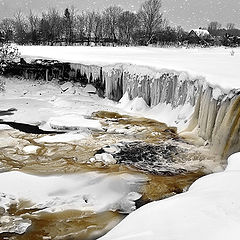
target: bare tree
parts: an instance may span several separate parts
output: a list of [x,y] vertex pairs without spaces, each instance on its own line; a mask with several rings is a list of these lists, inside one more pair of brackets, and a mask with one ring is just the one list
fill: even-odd
[[117,6],[110,6],[103,12],[104,24],[104,32],[106,37],[116,42],[119,36],[119,30],[118,28],[119,18],[123,10],[123,9]]
[[76,34],[76,38],[79,40],[83,41],[84,38],[86,34],[86,29],[85,14],[86,13],[82,12],[76,16],[76,21],[74,26]]
[[133,40],[133,36],[134,32],[138,25],[138,22],[136,14],[132,12],[126,11],[125,11],[120,15],[119,20],[119,25],[120,39],[122,43],[126,44],[130,44],[132,41]]
[[62,38],[63,34],[63,23],[62,18],[59,13],[56,9],[52,8],[51,10],[50,8],[47,14],[47,20],[49,24],[49,28],[50,36],[49,35],[50,39],[52,45],[54,41],[58,41]]
[[210,33],[218,30],[221,28],[221,24],[219,22],[215,21],[211,22],[210,22],[208,26],[208,30]]
[[145,2],[144,2],[141,7],[138,15],[141,23],[141,26],[146,36],[146,44],[149,44],[154,36],[154,35],[160,27],[162,22],[162,15],[160,11],[161,7],[161,0],[149,0]]
[[85,15],[85,20],[86,32],[88,40],[88,44],[89,43],[92,37],[93,33],[94,22],[95,18],[95,12],[93,11],[91,12],[87,12]]
[[235,24],[233,23],[228,23],[226,27],[227,27],[227,30],[231,30],[235,29]]
[[2,33],[2,35],[3,39],[1,39],[5,42],[8,42],[13,40],[14,28],[15,23],[14,23],[13,19],[9,18],[5,18],[1,21],[0,26],[0,30]]
[[34,44],[36,44],[38,41],[38,33],[39,25],[40,21],[38,16],[32,13],[34,12],[30,11],[28,18],[29,30],[29,35],[30,41]]
[[100,41],[102,39],[103,31],[103,19],[101,14],[100,13],[96,13],[95,11],[94,15],[93,28],[93,34],[95,38],[95,42]]
[[26,20],[24,16],[21,11],[19,11],[15,14],[14,19],[14,30],[15,28],[14,37],[16,42],[22,44],[26,42],[27,25]]

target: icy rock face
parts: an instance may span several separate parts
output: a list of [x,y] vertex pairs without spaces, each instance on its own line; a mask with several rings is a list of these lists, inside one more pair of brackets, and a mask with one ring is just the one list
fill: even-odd
[[202,138],[210,143],[210,146],[213,153],[220,155],[225,158],[235,152],[240,151],[240,134],[239,136],[240,128],[240,94],[239,90],[233,90],[226,94],[223,93],[219,94],[217,98],[212,87],[208,86],[205,90],[202,90],[200,94],[196,105],[195,110],[189,125],[186,131],[192,131],[197,128],[198,132],[198,135]]
[[118,102],[126,92],[130,99],[142,99],[146,102],[148,106],[152,107],[162,103],[169,105],[174,109],[184,105],[189,104],[194,108],[194,112],[190,122],[185,132],[189,132],[197,130],[197,135],[202,138],[205,142],[209,143],[213,153],[220,155],[225,158],[236,151],[240,151],[240,91],[233,90],[225,94],[220,87],[210,85],[200,77],[190,78],[188,74],[184,72],[181,73],[173,71],[159,71],[147,67],[124,64],[118,64],[111,66],[97,67],[99,66],[87,66],[79,64],[70,64],[76,73],[80,70],[81,76],[86,76],[88,83],[92,83],[96,88],[103,87],[107,98]]
[[186,76],[182,73],[168,72],[159,72],[153,69],[148,68],[139,66],[120,65],[116,65],[112,68],[108,67],[103,68],[103,72],[108,72],[108,74],[104,74],[106,85],[106,94],[107,98],[117,101],[122,97],[124,93],[128,92],[130,99],[139,98],[143,98],[149,106],[155,106],[161,103],[171,104],[173,108],[186,103],[191,103],[192,106],[194,106],[201,87],[201,80],[195,79],[191,80]]

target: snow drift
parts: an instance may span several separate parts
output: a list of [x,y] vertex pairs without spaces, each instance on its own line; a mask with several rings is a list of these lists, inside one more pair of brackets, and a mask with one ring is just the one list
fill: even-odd
[[237,191],[240,178],[240,165],[239,163],[240,153],[231,155],[228,161],[230,163],[224,172],[210,175],[198,179],[190,188],[188,192],[163,200],[153,202],[144,206],[132,213],[127,217],[117,226],[100,240],[155,240],[162,239],[166,240],[175,239],[181,240],[204,239],[208,240],[213,239],[223,240],[227,239],[231,240],[235,240],[240,233],[240,209],[239,205],[240,193]]

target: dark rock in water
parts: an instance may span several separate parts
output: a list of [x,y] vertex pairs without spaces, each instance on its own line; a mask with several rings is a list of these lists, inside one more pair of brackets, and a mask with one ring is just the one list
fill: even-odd
[[[116,153],[112,153],[115,160],[116,158],[117,163],[126,165],[133,166],[141,170],[149,172],[153,174],[168,176],[179,174],[186,173],[186,169],[177,168],[175,164],[178,158],[178,154],[182,153],[183,149],[179,148],[179,147],[166,142],[161,142],[158,144],[151,144],[144,142],[132,142],[130,143],[123,143],[117,147],[121,149]],[[103,153],[105,149],[101,149],[96,152],[99,153]]]
[[59,134],[64,133],[66,132],[52,131],[45,131],[39,128],[38,126],[34,126],[29,124],[13,122],[9,122],[1,121],[0,124],[8,125],[9,126],[13,128],[26,133],[37,134]]

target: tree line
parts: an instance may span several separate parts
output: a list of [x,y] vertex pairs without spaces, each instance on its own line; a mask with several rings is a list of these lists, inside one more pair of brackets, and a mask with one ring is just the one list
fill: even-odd
[[172,42],[181,41],[186,34],[181,27],[174,28],[169,26],[168,22],[161,13],[161,0],[148,0],[141,5],[140,9],[136,12],[127,11],[118,6],[111,6],[100,12],[92,11],[82,11],[80,12],[73,7],[67,8],[62,13],[55,9],[50,9],[40,15],[34,14],[31,10],[27,17],[18,11],[13,18],[5,18],[0,23],[1,38],[6,42],[13,41],[20,44],[48,44],[65,43],[70,45],[74,43],[85,43],[90,44],[91,42],[100,43],[112,43],[128,45],[147,45],[151,43],[162,42]]
[[[26,17],[21,11],[17,12],[13,18],[4,18],[0,23],[0,42],[15,42],[19,44],[34,44],[32,45],[47,44],[51,45],[62,44],[71,45],[76,43],[89,45],[93,43],[103,45],[107,44],[128,45],[171,44],[181,44],[187,41],[188,34],[181,26],[175,27],[170,26],[167,20],[163,16],[161,12],[161,0],[147,0],[141,6],[137,12],[127,11],[118,6],[111,6],[100,12],[92,11],[79,11],[73,7],[67,8],[61,12],[54,8],[40,14],[36,14],[31,11]],[[211,22],[208,27],[209,32],[216,37],[214,43],[218,43],[223,44],[226,39],[226,34],[240,36],[240,30],[235,28],[234,24],[230,23],[227,25],[227,29],[221,28],[221,24],[217,22]]]

